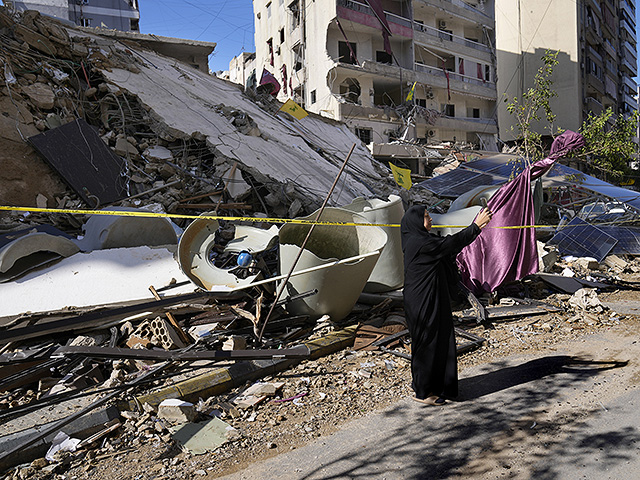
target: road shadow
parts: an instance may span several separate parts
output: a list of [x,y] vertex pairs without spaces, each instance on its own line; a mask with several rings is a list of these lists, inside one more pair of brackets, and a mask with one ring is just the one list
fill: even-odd
[[545,377],[562,373],[572,373],[578,379],[597,375],[607,370],[627,366],[628,361],[599,361],[584,359],[574,356],[559,355],[561,356],[548,356],[535,359],[525,363],[509,367],[504,367],[471,377],[463,378],[459,381],[459,396],[453,401],[462,401],[473,400],[496,392],[543,379]]
[[[538,435],[546,448],[525,452],[518,467],[522,473],[534,471],[541,474],[540,478],[552,480],[561,478],[561,473],[546,455],[552,449],[562,455],[574,455],[577,445],[583,459],[600,453],[603,442],[613,441],[617,452],[610,462],[623,463],[636,457],[635,443],[640,442],[640,433],[634,428],[613,429],[598,436],[584,426],[585,420],[603,412],[599,405],[573,409],[561,418],[554,419],[553,424],[535,426],[534,418],[541,421],[541,414],[564,400],[568,391],[588,388],[597,376],[608,370],[624,367],[628,362],[615,360],[597,361],[570,356],[548,356],[514,365],[505,362],[489,364],[482,373],[460,380],[460,400],[443,407],[423,406],[407,399],[386,410],[374,419],[361,419],[323,442],[328,447],[318,463],[322,465],[313,471],[305,469],[287,478],[311,480],[344,479],[393,479],[498,478],[503,474],[510,478],[515,472],[507,473],[514,452],[529,445],[531,435]],[[480,461],[484,452],[491,453],[493,464]],[[495,471],[496,463],[505,467],[505,471]],[[562,442],[567,438],[572,440],[566,444]]]

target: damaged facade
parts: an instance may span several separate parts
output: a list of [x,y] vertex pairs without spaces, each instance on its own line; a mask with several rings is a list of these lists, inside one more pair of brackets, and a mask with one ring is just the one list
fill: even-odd
[[454,141],[471,144],[486,150],[495,150],[496,120],[494,116],[496,101],[493,1],[471,2],[452,2],[416,0],[362,2],[347,0],[309,2],[302,0],[280,2],[254,1],[256,37],[256,74],[259,79],[263,68],[271,72],[283,86],[279,98],[292,98],[309,111],[343,121],[366,143],[384,143],[402,138],[427,143]]

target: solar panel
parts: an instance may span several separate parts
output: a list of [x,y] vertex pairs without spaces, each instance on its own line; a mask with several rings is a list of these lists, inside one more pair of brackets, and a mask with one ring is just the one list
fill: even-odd
[[610,253],[614,254],[621,254],[640,255],[640,227],[603,226],[599,226],[600,229],[612,237],[616,238],[618,241]]
[[590,224],[575,216],[567,225],[557,232],[555,236],[547,243],[556,244],[561,255],[572,255],[578,257],[591,257],[600,262],[608,255],[618,242],[618,240],[601,229]]
[[457,168],[456,169],[426,180],[416,185],[431,191],[438,196],[455,198],[478,186],[485,185],[492,185],[501,182],[490,175],[469,170]]
[[493,157],[483,158],[469,162],[463,165],[466,168],[477,170],[501,176],[507,179],[515,177],[525,169],[525,162],[523,158],[510,156],[500,156],[498,157]]

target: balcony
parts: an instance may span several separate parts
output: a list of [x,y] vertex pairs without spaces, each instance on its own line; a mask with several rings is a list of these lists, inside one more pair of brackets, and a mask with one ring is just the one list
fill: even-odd
[[604,94],[604,82],[593,74],[588,72],[587,77],[587,90],[589,93],[593,93]]
[[480,132],[488,134],[498,134],[497,123],[495,119],[487,118],[457,117],[451,117],[441,116],[436,121],[436,127],[454,130],[461,130],[467,132]]
[[627,20],[624,19],[620,21],[620,28],[621,30],[626,32],[631,38],[636,39],[636,35],[635,28],[633,28]]
[[[418,22],[413,22],[413,30],[418,33],[414,37],[416,41],[422,40],[426,43],[439,46],[447,50],[453,50],[471,56],[475,56],[479,59],[491,64],[491,48],[481,43],[469,40],[459,36],[448,33],[430,26],[424,25]],[[479,52],[483,54],[481,57],[478,56]]]
[[473,7],[467,3],[462,0],[449,0],[451,4],[457,6],[474,13],[474,14],[482,16],[491,21],[493,21],[492,17],[488,15],[482,11]]
[[451,15],[466,23],[478,24],[493,29],[494,27],[494,20],[493,15],[489,15],[469,5],[461,0],[414,0],[415,3],[424,3],[436,10],[447,15]]
[[602,12],[600,4],[598,0],[588,0],[588,5],[591,6],[592,10],[601,16],[602,14]]
[[625,93],[622,97],[625,103],[634,109],[634,110],[638,108],[638,103],[636,99],[630,95],[626,94]]
[[631,6],[627,0],[621,0],[620,2],[620,6],[623,11],[627,14],[628,18],[635,18],[635,11]]
[[[449,88],[457,93],[464,94],[472,94],[486,99],[493,100],[497,100],[496,85],[494,82],[481,80],[477,78],[458,74],[453,72],[447,72],[449,77]],[[447,79],[444,71],[440,68],[419,63],[415,63],[414,67],[417,74],[416,77],[417,81],[439,88],[447,88]]]
[[[356,12],[356,15],[342,15],[338,12],[340,17],[368,26],[378,29],[380,28],[380,23],[371,7],[367,4],[352,0],[337,0],[337,6],[342,7],[352,12]],[[412,23],[411,19],[407,18],[385,11],[385,17],[389,24],[392,34],[412,38]]]
[[592,97],[586,97],[585,101],[586,103],[586,109],[590,112],[596,115],[598,115],[602,113],[604,109],[602,103],[596,99]]
[[390,107],[386,109],[382,107],[367,107],[350,103],[338,103],[339,119],[364,119],[372,121],[393,122],[399,122],[398,114]]
[[621,61],[621,64],[623,68],[623,72],[625,70],[632,76],[636,76],[637,70],[637,64],[632,62],[629,58],[623,57]]
[[636,82],[635,82],[628,76],[623,76],[622,79],[623,84],[628,87],[630,91],[636,92],[637,86]]
[[623,57],[628,59],[633,63],[637,62],[637,56],[635,48],[629,43],[631,42],[623,42],[622,45],[622,55]]
[[617,50],[615,46],[611,43],[609,39],[605,39],[603,44],[605,50],[611,57],[616,58],[617,56]]

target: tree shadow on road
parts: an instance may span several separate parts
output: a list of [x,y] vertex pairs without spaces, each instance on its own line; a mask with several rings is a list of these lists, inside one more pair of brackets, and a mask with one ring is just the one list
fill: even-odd
[[[540,475],[535,478],[558,479],[560,474],[546,454],[551,449],[566,455],[575,451],[561,442],[568,437],[574,448],[579,444],[580,454],[585,458],[600,451],[602,442],[609,438],[615,440],[616,456],[612,462],[623,462],[636,456],[633,444],[640,441],[640,435],[633,427],[610,431],[602,438],[582,428],[584,420],[601,412],[600,407],[575,409],[552,424],[535,426],[535,419],[564,399],[568,390],[583,389],[596,377],[604,371],[625,366],[625,361],[595,361],[568,356],[549,356],[512,366],[504,362],[488,365],[483,373],[460,380],[460,400],[443,407],[424,406],[406,400],[383,412],[374,419],[359,419],[327,441],[327,455],[320,458],[321,466],[313,472],[303,473],[305,469],[290,478],[313,479],[415,479],[482,478],[513,477],[516,471],[509,472],[512,456],[517,450],[539,440],[545,447],[520,453],[520,473],[536,471]],[[485,454],[491,456],[491,462],[477,461]],[[531,478],[525,475],[518,478]]]
[[607,370],[627,366],[628,361],[598,361],[583,359],[576,356],[562,356],[549,356],[540,358],[518,365],[510,367],[505,367],[482,374],[459,380],[459,387],[460,393],[456,401],[473,400],[503,390],[525,384],[564,372],[573,374],[575,379],[593,376]]

